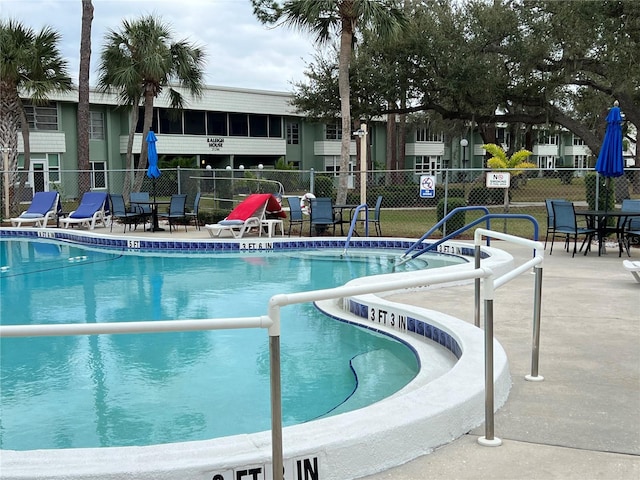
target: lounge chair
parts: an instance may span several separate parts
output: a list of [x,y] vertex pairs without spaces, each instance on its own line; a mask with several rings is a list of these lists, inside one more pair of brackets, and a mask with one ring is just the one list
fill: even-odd
[[623,260],[623,264],[624,268],[632,274],[636,280],[636,281],[640,283],[640,261]]
[[70,213],[68,217],[61,220],[62,225],[66,228],[74,224],[86,226],[92,230],[99,223],[106,227],[106,219],[109,209],[107,199],[107,194],[103,192],[85,192],[76,210]]
[[249,231],[253,228],[260,230],[262,226],[262,221],[266,219],[266,213],[282,218],[286,217],[277,198],[271,194],[251,194],[233,209],[225,219],[215,224],[204,225],[211,237],[219,237],[222,232],[230,232],[234,238],[242,238]]
[[10,219],[12,226],[21,227],[23,223],[32,224],[36,227],[46,228],[49,220],[58,216],[62,210],[58,192],[52,191],[47,192],[36,192],[28,209],[19,216]]

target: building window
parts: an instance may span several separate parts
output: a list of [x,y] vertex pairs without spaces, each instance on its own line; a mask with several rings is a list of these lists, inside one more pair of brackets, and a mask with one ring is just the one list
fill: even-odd
[[587,156],[585,155],[578,155],[574,156],[574,168],[583,169],[585,169],[587,165]]
[[205,115],[205,111],[186,110],[184,113],[184,133],[188,135],[206,135]]
[[247,114],[234,113],[230,113],[229,116],[229,135],[234,136],[245,136],[245,137],[249,135],[248,120]]
[[[136,133],[143,133],[144,113],[144,107],[140,107],[138,110],[138,118],[136,126]],[[160,133],[158,126],[158,121],[159,109],[155,107],[152,112],[152,123],[150,129],[156,133]]]
[[500,145],[508,146],[510,143],[510,134],[505,127],[498,127],[496,130],[496,143]]
[[98,161],[94,162],[91,162],[91,189],[106,189],[107,187],[106,162]]
[[288,122],[286,126],[286,138],[287,144],[295,145],[299,144],[299,123],[294,123]]
[[539,134],[538,139],[538,143],[544,145],[558,145],[558,135],[550,132],[548,131],[541,131]]
[[41,130],[45,130],[49,131],[54,130],[58,130],[58,118],[57,105],[54,103],[50,103],[43,105],[35,105],[27,103],[24,103],[24,108],[29,126],[30,129],[34,131]]
[[60,183],[60,176],[59,155],[57,154],[47,154],[47,158],[49,173],[49,181],[55,183]]
[[420,127],[416,129],[416,142],[443,142],[443,132],[431,132],[428,128],[424,127]]
[[103,112],[90,111],[90,115],[89,136],[90,140],[105,140],[104,120],[104,116]]
[[268,119],[267,115],[253,115],[249,115],[249,136],[254,137],[268,137]]
[[435,175],[441,168],[441,156],[415,156],[415,172],[419,174],[424,174]]
[[573,145],[576,146],[585,145],[585,143],[583,139],[574,135],[573,138]]
[[207,112],[207,131],[209,135],[228,136],[227,117],[226,113],[220,112]]
[[278,116],[269,116],[269,137],[274,138],[282,138],[282,117]]
[[157,133],[170,134],[183,134],[182,123],[182,115],[180,110],[174,109],[159,109],[159,119],[160,129]]
[[334,122],[336,123],[326,124],[325,137],[326,140],[342,140],[342,126],[340,122]]

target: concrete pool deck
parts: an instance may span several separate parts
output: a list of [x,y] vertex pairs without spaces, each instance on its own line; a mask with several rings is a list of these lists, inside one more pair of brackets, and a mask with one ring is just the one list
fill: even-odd
[[[544,265],[539,374],[546,379],[542,382],[526,382],[524,376],[530,373],[533,275],[521,275],[496,291],[494,306],[494,333],[508,355],[513,385],[506,404],[495,416],[495,435],[504,441],[501,447],[483,447],[476,440],[484,434],[484,425],[429,454],[403,465],[365,478],[369,480],[474,479],[640,479],[640,286],[623,266],[615,248],[599,258],[596,253],[573,257],[562,250],[558,241],[553,256],[546,254]],[[437,310],[473,323],[473,286],[460,286],[455,288],[393,295],[390,299]],[[162,238],[209,238],[206,231],[196,231],[190,226],[188,231],[145,233],[134,234]],[[492,246],[510,252],[519,264],[531,256],[530,250],[493,240]],[[640,259],[640,250],[632,249],[632,259]],[[108,229],[99,228],[96,233],[108,233]],[[112,232],[121,237],[122,230]]]

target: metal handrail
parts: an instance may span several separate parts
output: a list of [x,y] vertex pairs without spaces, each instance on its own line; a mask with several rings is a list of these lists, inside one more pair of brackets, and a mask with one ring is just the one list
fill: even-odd
[[363,208],[365,212],[365,218],[364,222],[365,226],[365,237],[368,237],[368,205],[365,203],[357,206],[353,214],[349,230],[347,237],[345,241],[343,255],[346,255],[349,244],[352,236],[355,231],[355,227],[357,223],[358,219],[358,214]]
[[[457,207],[446,215],[417,240],[414,244],[405,251],[401,258],[405,258],[409,253],[422,244],[422,242],[426,239],[455,214],[461,211],[474,210],[480,210],[484,211],[486,216],[490,213],[487,207],[481,206],[465,206],[463,207]],[[445,235],[444,240],[451,238],[461,230],[457,230],[454,234]],[[487,229],[490,229],[490,221],[487,219]],[[490,246],[488,242],[486,246]]]
[[[491,219],[498,219],[500,218],[513,219],[517,218],[529,220],[532,222],[534,230],[534,241],[537,241],[539,236],[539,225],[537,220],[533,216],[526,214],[487,214],[479,218],[464,226],[452,233],[433,243],[428,245],[409,257],[405,256],[411,251],[417,247],[418,243],[427,238],[434,229],[433,228],[428,232],[417,242],[411,247],[400,257],[401,259],[400,264],[404,263],[417,257],[422,254],[433,250],[443,243],[470,229],[474,226],[484,221],[489,225]],[[487,246],[491,245],[489,239],[487,239]],[[457,207],[462,209],[466,207]],[[455,208],[451,213],[455,212]],[[490,231],[488,227],[486,231]]]
[[[475,259],[475,267],[480,266],[480,249],[483,236],[496,238],[516,244],[531,247],[534,252],[533,258],[496,279],[491,278],[492,282],[484,282],[485,287],[485,322],[484,326],[485,342],[485,436],[478,438],[478,443],[487,446],[496,446],[501,445],[502,441],[494,435],[494,377],[493,354],[493,299],[495,290],[509,281],[533,267],[535,272],[534,312],[533,329],[532,361],[531,374],[524,377],[530,381],[543,381],[543,377],[538,375],[541,299],[542,281],[543,246],[540,242],[513,236],[508,234],[478,228],[474,233]],[[479,326],[480,286],[476,278],[475,285],[476,326]]]

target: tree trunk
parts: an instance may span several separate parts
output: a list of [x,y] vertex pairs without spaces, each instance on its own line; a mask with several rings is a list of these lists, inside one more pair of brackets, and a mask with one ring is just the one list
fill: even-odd
[[123,191],[123,195],[126,201],[129,197],[132,184],[132,176],[134,175],[135,167],[133,152],[133,145],[139,113],[139,99],[136,99],[130,113],[129,118],[130,119],[125,166],[126,170]]
[[151,128],[153,117],[154,93],[150,88],[145,89],[144,108],[143,130],[141,142],[141,149],[138,167],[135,177],[134,187],[134,191],[140,191],[146,174],[147,166],[147,146],[146,137]]
[[[397,161],[397,127],[396,122],[397,114],[387,114],[387,125],[386,162],[385,185],[389,185],[393,183],[392,174],[391,176],[392,170],[396,169]],[[389,109],[393,104],[395,107],[395,102],[389,101],[388,103]]]
[[[22,178],[20,178],[18,192],[22,192],[25,187],[25,185],[30,169],[30,130],[24,107],[20,100],[20,114],[21,132],[23,140],[23,144],[24,150],[23,155],[24,161]],[[12,209],[16,207],[20,200],[19,196],[14,193],[12,202],[11,203]],[[16,164],[16,176],[17,174],[17,162]],[[11,185],[15,185],[14,181]],[[16,162],[17,160],[17,154],[16,156]]]
[[[15,203],[15,196],[12,188],[9,189],[9,198],[5,198],[5,182],[10,186],[15,185],[17,178],[18,164],[17,137],[16,132],[18,131],[19,119],[17,113],[22,107],[16,90],[12,88],[0,79],[0,138],[2,150],[2,165],[1,169],[3,173],[2,183],[3,187],[2,192],[3,206],[2,213],[4,216],[5,210],[5,202],[8,204],[10,214],[14,212],[12,207]],[[5,155],[8,160],[8,166],[4,165]]]
[[342,127],[341,154],[338,188],[336,203],[345,205],[347,197],[349,172],[351,132],[350,94],[349,75],[349,68],[352,51],[352,43],[353,35],[351,21],[344,19],[342,23],[339,58],[339,91],[341,107]]
[[78,167],[80,171],[78,178],[78,193],[81,195],[90,189],[90,164],[89,135],[90,121],[89,84],[91,49],[91,32],[94,9],[91,0],[82,0],[82,17],[78,92],[79,98],[78,108],[77,131]]

